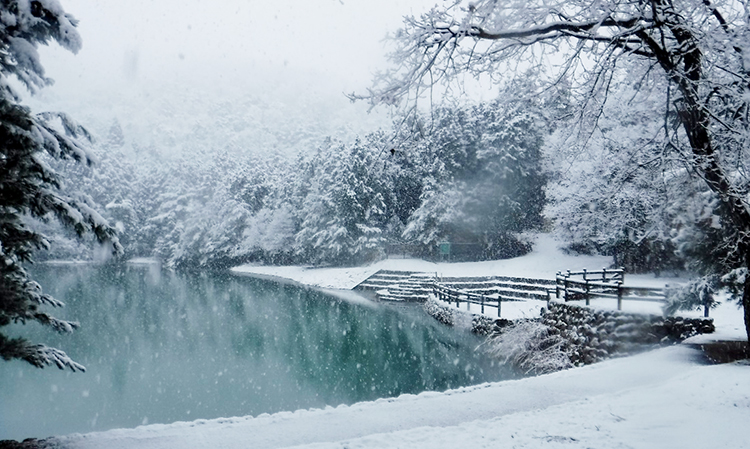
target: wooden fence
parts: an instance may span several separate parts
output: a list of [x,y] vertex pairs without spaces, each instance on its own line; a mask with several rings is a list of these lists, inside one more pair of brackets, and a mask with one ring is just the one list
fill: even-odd
[[[623,269],[602,269],[604,270],[572,272],[568,270],[565,274],[558,272],[555,283],[555,290],[546,289],[548,302],[554,293],[558,299],[563,297],[566,301],[581,299],[586,299],[586,305],[590,305],[590,298],[595,296],[606,297],[618,297],[618,309],[621,309],[622,296],[632,293],[640,294],[643,289],[631,288],[626,288],[622,286],[625,274]],[[481,313],[485,313],[485,307],[492,307],[497,308],[497,316],[501,317],[502,307],[502,302],[518,301],[518,298],[506,297],[499,293],[483,294],[448,287],[437,282],[432,285],[432,291],[436,298],[459,307],[462,302],[467,304],[467,311],[472,303],[481,306]],[[579,281],[573,276],[581,276],[583,280]],[[652,296],[643,296],[645,301]],[[547,282],[539,279],[539,283]]]
[[[619,269],[605,269],[593,271],[584,270],[577,272],[566,271],[557,273],[555,294],[557,299],[562,299],[566,301],[585,300],[586,305],[590,305],[591,298],[606,298],[617,299],[617,309],[622,310],[622,300],[635,301],[641,301],[665,303],[667,300],[663,289],[644,287],[624,287],[624,269]],[[708,306],[704,310],[704,316],[708,317]]]
[[[664,304],[667,300],[663,289],[647,287],[626,287],[624,283],[625,273],[624,269],[614,269],[590,270],[557,272],[554,289],[547,289],[547,297],[548,301],[554,296],[565,301],[585,300],[586,305],[590,305],[592,299],[601,298],[617,299],[617,309],[622,310],[623,301],[643,301],[660,303]],[[481,305],[481,312],[485,313],[485,307],[492,307],[497,308],[497,317],[501,316],[502,302],[517,301],[517,298],[505,297],[498,293],[485,294],[469,292],[462,290],[447,287],[437,282],[432,285],[432,292],[436,298],[459,307],[462,302],[467,304],[467,309],[473,304]],[[704,307],[704,317],[709,317],[709,307]]]
[[433,286],[433,293],[437,299],[448,302],[450,304],[455,303],[458,308],[461,302],[466,302],[468,311],[470,304],[476,304],[481,306],[481,313],[484,313],[486,307],[497,307],[497,317],[501,316],[502,303],[503,299],[501,295],[495,293],[491,296],[472,293],[446,287],[436,283]]

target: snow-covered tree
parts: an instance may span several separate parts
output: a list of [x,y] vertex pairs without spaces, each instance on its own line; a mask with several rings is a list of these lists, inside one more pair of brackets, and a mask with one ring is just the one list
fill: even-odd
[[659,109],[665,100],[659,92],[636,90],[628,80],[623,80],[610,95],[613,100],[604,105],[592,131],[582,139],[572,138],[568,129],[559,129],[548,141],[548,159],[554,178],[547,188],[551,201],[546,213],[556,224],[556,229],[573,249],[584,252],[597,252],[614,256],[615,264],[633,272],[643,271],[678,270],[684,268],[684,258],[678,257],[672,235],[678,225],[677,219],[686,213],[685,209],[700,189],[676,158],[663,153],[659,138],[664,129]]
[[[525,76],[529,67],[536,71],[542,88],[556,85],[563,79],[569,80],[572,103],[577,104],[581,117],[598,117],[620,77],[628,77],[640,90],[655,89],[664,93],[660,111],[664,127],[657,143],[665,155],[676,158],[719,199],[721,206],[716,210],[721,226],[729,230],[724,247],[728,254],[721,260],[733,260],[746,268],[750,265],[750,208],[747,195],[750,179],[747,175],[750,101],[750,11],[746,3],[732,0],[699,0],[638,2],[563,0],[505,1],[478,0],[447,2],[418,17],[408,17],[402,30],[395,34],[396,49],[393,53],[394,67],[379,77],[367,98],[374,104],[396,104],[442,81],[461,80],[468,73],[485,79],[491,78],[511,87],[514,74]],[[750,277],[745,277],[742,299],[747,334],[750,339]],[[719,263],[717,270],[727,269]]]
[[[50,159],[70,159],[86,164],[92,164],[92,157],[86,150],[87,132],[63,113],[33,114],[29,109],[19,104],[20,99],[9,80],[13,76],[32,92],[50,83],[40,62],[37,47],[53,40],[71,52],[77,52],[81,45],[74,18],[64,12],[57,0],[8,0],[0,3],[0,327],[15,323],[38,322],[60,332],[70,332],[77,327],[78,323],[57,319],[42,309],[46,307],[61,307],[63,303],[42,292],[40,285],[30,279],[22,264],[31,261],[33,252],[48,245],[47,239],[27,225],[27,218],[46,220],[55,217],[64,225],[80,235],[90,232],[101,242],[110,242],[116,252],[119,248],[115,232],[88,203],[65,195],[60,189],[61,179],[48,163]],[[53,365],[74,370],[85,369],[60,350],[31,342],[21,337],[11,338],[0,332],[0,355],[5,360],[22,359],[38,367]]]
[[317,263],[347,264],[373,260],[382,256],[385,240],[383,231],[388,221],[385,199],[385,185],[376,173],[372,147],[358,140],[350,145],[330,141],[321,148],[309,165],[310,187],[304,197],[299,231],[295,237],[298,250],[304,259]]
[[434,250],[438,242],[446,239],[472,245],[465,258],[494,258],[513,257],[525,253],[528,248],[514,236],[520,232],[540,228],[542,221],[541,213],[545,203],[544,188],[546,180],[542,172],[541,147],[543,133],[539,124],[541,119],[530,106],[524,111],[517,105],[497,101],[471,106],[440,107],[433,111],[431,120],[425,120],[422,131],[414,134],[403,147],[419,161],[416,165],[423,178],[420,205],[410,217],[404,232],[404,237]]

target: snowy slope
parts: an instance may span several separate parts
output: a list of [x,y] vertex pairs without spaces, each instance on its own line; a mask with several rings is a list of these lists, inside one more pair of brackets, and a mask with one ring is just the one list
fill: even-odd
[[750,387],[747,382],[750,365],[701,366],[694,362],[695,350],[679,346],[544,376],[475,386],[441,393],[433,392],[319,410],[288,412],[270,415],[145,426],[134,429],[62,437],[60,441],[73,448],[235,448],[334,447],[338,448],[415,447],[435,448],[470,447],[597,447],[678,447],[682,448],[729,447],[735,448],[750,447],[745,437],[744,425],[750,415]]

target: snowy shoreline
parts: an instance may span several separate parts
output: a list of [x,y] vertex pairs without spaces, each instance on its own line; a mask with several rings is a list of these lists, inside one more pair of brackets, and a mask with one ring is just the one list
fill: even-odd
[[[419,259],[385,259],[366,266],[325,268],[298,266],[271,266],[247,264],[232,268],[231,273],[259,276],[269,276],[295,281],[300,284],[309,286],[350,290],[379,270],[389,270],[434,273],[438,276],[463,277],[477,277],[498,275],[545,279],[554,279],[557,272],[567,270],[598,269],[611,266],[613,260],[607,256],[579,256],[567,254],[561,251],[553,237],[547,234],[538,234],[532,251],[528,254],[518,258],[477,262],[430,262]],[[626,285],[631,286],[662,287],[666,285],[684,283],[686,279],[678,277],[657,277],[653,275],[638,275],[626,274]]]
[[[745,380],[750,372],[748,361],[706,366],[699,361],[700,352],[686,345],[675,345],[640,354],[535,377],[485,384],[440,392],[427,392],[347,405],[262,415],[148,425],[135,428],[55,437],[50,442],[66,448],[139,448],[162,449],[177,447],[270,448],[374,448],[407,447],[411,448],[498,447],[536,448],[639,447],[670,447],[693,448],[716,447],[749,448],[743,428],[750,409],[750,387]],[[507,274],[540,277],[541,271],[553,277],[555,271],[608,265],[606,258],[577,258],[559,253],[550,238],[543,235],[534,251],[526,257],[513,260],[465,264],[434,264],[422,261],[391,259],[367,267],[312,269],[301,267],[236,267],[232,273],[256,276],[325,290],[337,296],[367,304],[373,303],[350,289],[379,269],[437,272],[444,275],[466,275]],[[741,314],[734,305],[726,302],[712,312],[718,329],[716,335],[694,337],[691,342],[742,338],[744,330]],[[631,276],[637,282],[649,285],[669,283],[676,280]]]
[[269,448],[333,448],[354,447],[365,448],[410,447],[439,448],[468,447],[570,448],[599,447],[748,447],[743,429],[750,406],[750,392],[745,381],[750,366],[741,363],[707,366],[695,363],[696,351],[683,346],[673,346],[646,353],[537,377],[474,386],[443,392],[428,392],[342,406],[263,415],[144,426],[82,435],[77,434],[56,438],[52,442],[68,448],[144,448],[157,449],[178,447]]

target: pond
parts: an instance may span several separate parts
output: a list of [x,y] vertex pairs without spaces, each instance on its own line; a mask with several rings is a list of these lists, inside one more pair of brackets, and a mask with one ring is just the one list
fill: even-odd
[[71,335],[59,335],[35,324],[5,328],[10,336],[21,336],[65,350],[72,358],[88,368],[85,373],[35,368],[21,361],[0,362],[0,440],[47,436],[150,424],[247,415],[339,405],[430,390],[442,390],[514,377],[511,373],[475,350],[482,340],[465,331],[445,327],[426,315],[419,306],[376,303],[363,299],[344,299],[313,289],[265,280],[227,275],[189,275],[163,271],[154,266],[34,266],[33,274],[47,292],[66,303],[66,308],[53,311],[56,316],[79,321],[82,327]]

